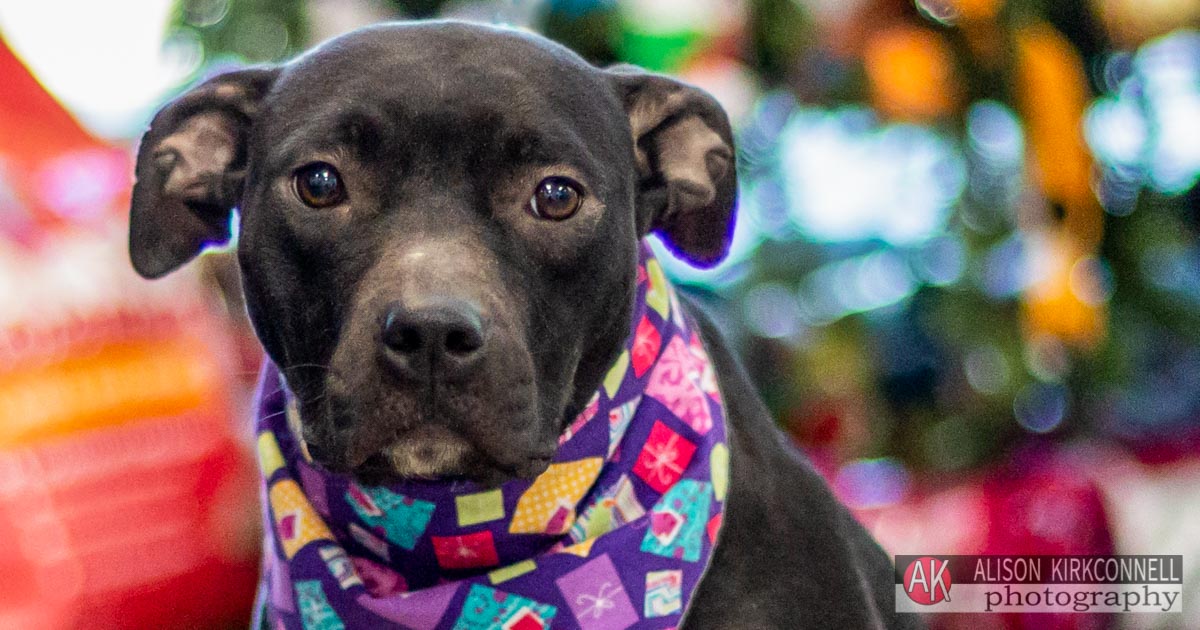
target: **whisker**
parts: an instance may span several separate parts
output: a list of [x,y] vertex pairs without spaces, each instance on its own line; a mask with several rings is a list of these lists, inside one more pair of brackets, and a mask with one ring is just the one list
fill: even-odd
[[313,368],[322,369],[328,371],[332,369],[330,366],[322,364],[314,363],[300,363],[298,364],[291,365],[284,369],[286,370],[290,370],[298,368]]

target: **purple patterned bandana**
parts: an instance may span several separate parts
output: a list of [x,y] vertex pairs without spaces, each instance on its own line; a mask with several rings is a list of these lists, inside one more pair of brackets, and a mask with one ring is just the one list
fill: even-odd
[[306,459],[287,426],[287,396],[275,366],[267,364],[261,382],[256,426],[266,522],[264,573],[260,590],[272,628],[329,630],[400,625],[417,630],[533,630],[541,628],[674,628],[706,567],[720,526],[729,472],[723,411],[712,365],[650,250],[643,245],[638,270],[637,299],[627,346],[586,408],[561,435],[554,462],[535,480],[513,480],[489,490],[468,482],[408,482],[387,486],[364,486],[325,471]]

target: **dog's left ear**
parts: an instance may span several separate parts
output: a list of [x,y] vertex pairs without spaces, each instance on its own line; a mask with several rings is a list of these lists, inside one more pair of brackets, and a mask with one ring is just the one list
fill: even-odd
[[638,224],[640,235],[653,230],[660,234],[670,248],[696,266],[706,268],[714,266],[727,254],[734,226],[734,211],[737,189],[734,146],[728,117],[716,100],[705,91],[662,75],[650,73],[634,66],[622,65],[608,69],[628,114],[633,137],[638,173]]

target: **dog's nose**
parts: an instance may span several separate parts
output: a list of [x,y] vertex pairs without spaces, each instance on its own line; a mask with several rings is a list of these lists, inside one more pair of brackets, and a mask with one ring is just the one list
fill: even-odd
[[383,323],[382,341],[386,358],[402,375],[415,380],[427,380],[435,377],[450,378],[461,376],[478,362],[484,345],[485,327],[479,309],[462,300],[445,299],[424,302],[419,306],[407,306],[401,303],[393,304],[386,312]]

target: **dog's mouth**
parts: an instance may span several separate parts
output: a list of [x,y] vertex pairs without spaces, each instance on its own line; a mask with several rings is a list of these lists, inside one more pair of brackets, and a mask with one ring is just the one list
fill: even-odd
[[[491,486],[516,478],[533,479],[547,469],[558,448],[552,417],[558,416],[538,394],[539,389],[534,383],[532,366],[516,360],[516,366],[481,365],[458,381],[439,377],[427,382],[410,380],[392,372],[335,367],[305,384],[312,393],[309,405],[298,405],[289,416],[294,433],[307,443],[309,458],[331,472],[346,475],[369,486],[418,481],[467,480]],[[510,341],[507,355],[527,356],[521,343]]]
[[309,458],[333,470],[347,474],[367,485],[383,485],[407,481],[453,482],[458,481],[470,481],[490,488],[513,478],[534,478],[548,467],[554,454],[537,454],[512,462],[501,461],[453,430],[437,425],[427,425],[415,428],[379,446],[359,450],[360,455],[339,465],[330,463],[329,454],[320,445],[301,439],[300,444]]
[[533,457],[517,465],[505,465],[497,462],[459,437],[432,437],[424,434],[419,437],[402,439],[370,455],[350,472],[356,479],[368,485],[382,485],[404,481],[452,482],[469,481],[485,487],[493,487],[514,478],[534,478],[549,465],[550,457]]
[[423,426],[408,432],[394,441],[371,453],[363,460],[353,465],[353,473],[362,480],[395,478],[425,480],[432,480],[467,476],[479,458],[479,452],[468,441],[450,430],[436,426]]

